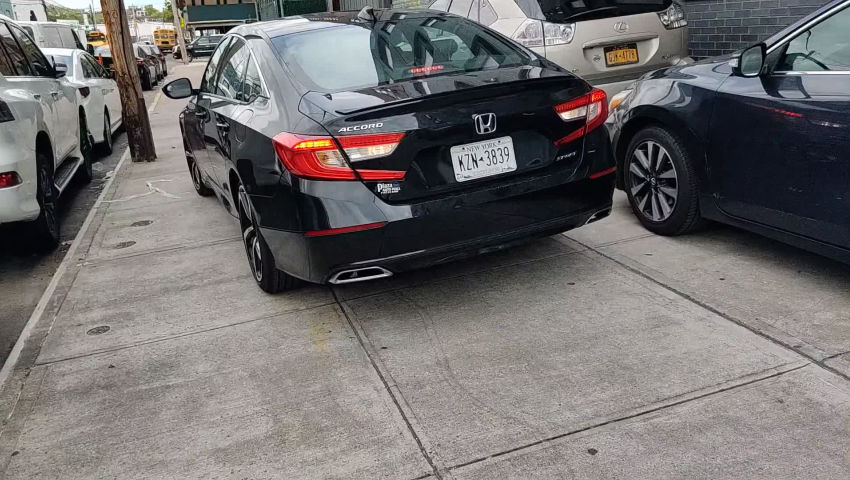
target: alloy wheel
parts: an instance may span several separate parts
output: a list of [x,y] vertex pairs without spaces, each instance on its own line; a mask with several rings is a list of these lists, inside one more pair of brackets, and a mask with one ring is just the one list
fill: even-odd
[[55,191],[49,169],[46,165],[40,165],[38,178],[39,184],[39,202],[45,218],[45,224],[49,233],[53,237],[58,237],[58,224],[56,214],[56,205],[55,201],[56,197]]
[[199,168],[196,162],[192,161],[191,175],[194,186],[196,190],[200,190],[203,186],[200,172]]
[[647,140],[636,147],[633,152],[629,168],[630,190],[640,212],[648,219],[655,222],[662,222],[668,219],[675,208],[678,195],[678,179],[675,166],[667,150],[660,144],[651,140]]
[[254,224],[246,192],[240,186],[239,195],[239,212],[240,222],[242,229],[243,242],[252,272],[256,281],[261,284],[263,277],[263,257],[259,234]]

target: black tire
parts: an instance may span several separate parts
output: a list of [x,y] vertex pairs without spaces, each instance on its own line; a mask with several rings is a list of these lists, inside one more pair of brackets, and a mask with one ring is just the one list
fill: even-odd
[[645,228],[657,234],[671,236],[686,234],[695,230],[704,225],[699,210],[699,182],[692,157],[685,145],[677,136],[662,127],[650,126],[638,132],[632,139],[627,150],[623,171],[624,187],[633,211]]
[[250,269],[257,284],[264,292],[273,294],[296,288],[302,285],[302,281],[285,273],[276,268],[274,258],[257,225],[250,202],[243,186],[239,184],[238,191],[238,207],[240,226],[244,245]]
[[190,175],[192,179],[194,188],[199,195],[203,197],[207,197],[213,195],[214,192],[206,185],[201,175],[199,167],[195,161],[189,158],[189,163]]
[[40,208],[39,217],[29,225],[29,234],[33,247],[38,251],[49,251],[55,249],[59,243],[60,228],[57,213],[56,202],[58,195],[54,184],[52,167],[50,159],[43,152],[37,152],[37,198]]
[[79,178],[85,185],[91,182],[93,178],[92,152],[93,148],[93,138],[89,132],[85,117],[81,116],[79,122],[79,136],[80,148],[83,158],[83,165],[79,168],[78,173]]
[[149,72],[141,76],[141,85],[143,90],[151,90],[152,86]]
[[111,125],[111,119],[107,110],[104,113],[104,131],[103,133],[104,137],[104,141],[101,143],[100,148],[102,153],[107,156],[113,154],[113,143]]

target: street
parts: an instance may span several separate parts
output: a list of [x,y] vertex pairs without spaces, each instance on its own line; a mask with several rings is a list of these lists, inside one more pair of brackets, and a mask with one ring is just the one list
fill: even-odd
[[[259,291],[251,276],[237,222],[214,198],[195,194],[184,156],[176,117],[186,102],[161,98],[150,115],[159,158],[155,163],[124,163],[81,237],[79,249],[33,329],[0,396],[0,413],[6,419],[0,441],[3,478],[398,478],[402,479],[585,478],[847,478],[850,458],[850,267],[732,227],[715,225],[681,238],[656,236],[641,228],[622,192],[616,191],[612,216],[585,227],[484,256],[349,286],[309,286],[272,296]],[[4,349],[9,350],[63,254],[61,250],[46,258],[4,252],[2,270]],[[73,197],[63,216],[63,236],[71,240],[125,147],[116,142],[116,154],[101,161],[99,180]],[[169,79],[188,76],[197,86],[205,63],[197,60],[189,65],[171,64]],[[9,306],[11,285],[22,291]]]

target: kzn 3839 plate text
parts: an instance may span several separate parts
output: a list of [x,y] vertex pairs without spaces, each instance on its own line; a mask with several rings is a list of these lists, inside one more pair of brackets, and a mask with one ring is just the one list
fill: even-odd
[[450,149],[455,177],[458,182],[466,181],[513,171],[517,169],[512,138],[509,136],[484,141],[455,146]]

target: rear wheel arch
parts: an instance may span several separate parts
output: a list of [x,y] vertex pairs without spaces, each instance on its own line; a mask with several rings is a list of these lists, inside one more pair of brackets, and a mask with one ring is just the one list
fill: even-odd
[[36,137],[36,144],[35,148],[37,153],[42,153],[50,161],[48,166],[52,173],[55,167],[55,163],[54,154],[49,136],[46,132],[40,131]]
[[622,129],[615,148],[615,156],[617,164],[617,187],[623,189],[625,176],[624,166],[629,146],[633,138],[643,129],[654,126],[664,129],[681,140],[690,155],[691,159],[695,160],[699,163],[693,167],[700,178],[701,183],[705,186],[705,149],[704,144],[694,132],[666,111],[650,107],[640,108],[625,124]]

